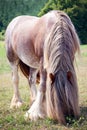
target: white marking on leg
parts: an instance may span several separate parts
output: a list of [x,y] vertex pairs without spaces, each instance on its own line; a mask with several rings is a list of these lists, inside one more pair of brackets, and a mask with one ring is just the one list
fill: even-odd
[[44,118],[46,114],[44,109],[42,108],[44,108],[42,104],[44,93],[39,91],[38,91],[36,100],[35,101],[32,105],[30,109],[26,112],[25,116],[25,120],[26,120],[30,119],[35,121],[39,118]]

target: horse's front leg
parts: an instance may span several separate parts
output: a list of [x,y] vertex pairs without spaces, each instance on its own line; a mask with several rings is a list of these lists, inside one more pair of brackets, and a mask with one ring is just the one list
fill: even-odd
[[25,119],[30,119],[35,121],[36,120],[39,118],[44,118],[46,115],[46,103],[45,98],[46,84],[46,71],[43,69],[43,65],[41,61],[40,74],[40,87],[37,93],[37,95],[36,99],[30,108],[26,113],[25,115]]

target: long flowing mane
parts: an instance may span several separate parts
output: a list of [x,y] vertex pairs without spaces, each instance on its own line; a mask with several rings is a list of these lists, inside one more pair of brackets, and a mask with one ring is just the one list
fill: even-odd
[[64,116],[67,115],[73,115],[76,117],[77,117],[79,112],[78,101],[78,91],[76,75],[73,63],[74,61],[76,51],[80,52],[79,41],[79,40],[74,27],[70,19],[64,12],[59,11],[58,10],[56,14],[58,19],[56,23],[52,29],[47,39],[46,39],[44,47],[45,47],[44,54],[44,66],[47,70],[48,76],[48,78],[51,73],[53,74],[55,79],[54,83],[50,86],[48,82],[47,83],[47,113],[49,117],[59,120],[60,124],[62,121],[64,124],[65,120]]

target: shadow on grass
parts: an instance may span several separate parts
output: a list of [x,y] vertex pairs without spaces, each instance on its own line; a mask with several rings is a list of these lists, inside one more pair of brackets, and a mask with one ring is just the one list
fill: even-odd
[[83,106],[81,107],[80,108],[81,114],[82,116],[86,116],[87,118],[87,106]]

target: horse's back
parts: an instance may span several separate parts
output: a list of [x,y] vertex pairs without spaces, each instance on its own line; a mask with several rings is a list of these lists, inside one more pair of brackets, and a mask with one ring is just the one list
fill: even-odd
[[[38,18],[30,16],[25,15],[27,16],[19,16],[13,19],[9,24],[6,30],[5,36],[7,37],[5,38],[10,38],[11,37],[13,32],[14,32],[14,28],[15,30],[18,26],[23,24],[24,23],[25,25],[26,21],[30,21],[33,20],[34,21]],[[29,24],[30,24],[30,23],[29,22]],[[20,27],[20,29],[21,29],[21,28]]]

